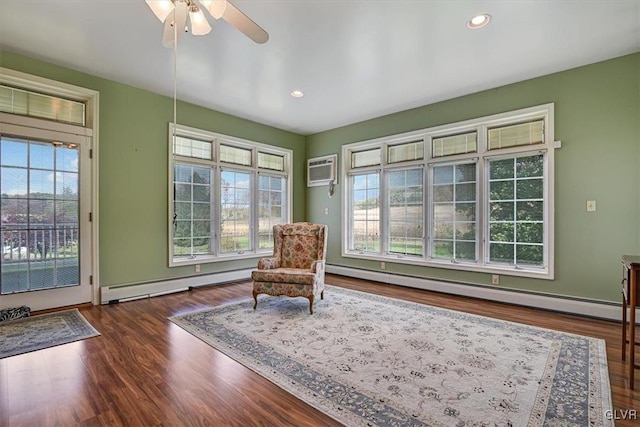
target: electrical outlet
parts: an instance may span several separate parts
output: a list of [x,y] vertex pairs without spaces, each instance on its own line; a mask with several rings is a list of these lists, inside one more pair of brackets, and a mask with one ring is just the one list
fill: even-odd
[[380,264],[380,268],[383,270],[387,269],[386,268],[386,264],[383,260]]
[[196,264],[195,267],[195,272],[198,273],[201,271],[201,267],[200,264]]
[[501,276],[493,274],[491,278],[491,283],[494,285],[499,285],[500,283],[500,277]]
[[329,208],[327,207],[325,207],[324,212],[325,215],[329,215]]

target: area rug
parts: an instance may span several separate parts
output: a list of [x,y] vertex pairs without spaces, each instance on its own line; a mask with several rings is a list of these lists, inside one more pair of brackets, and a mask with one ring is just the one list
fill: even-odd
[[261,296],[256,312],[250,300],[169,318],[172,322],[306,402],[347,426],[613,426],[607,415],[612,408],[604,340],[528,326],[330,286],[325,291],[323,300],[316,301],[313,315],[308,314],[308,301],[303,298]]
[[0,359],[76,341],[100,335],[93,327],[80,313],[77,309],[68,310],[43,314],[21,319],[8,321],[0,323]]

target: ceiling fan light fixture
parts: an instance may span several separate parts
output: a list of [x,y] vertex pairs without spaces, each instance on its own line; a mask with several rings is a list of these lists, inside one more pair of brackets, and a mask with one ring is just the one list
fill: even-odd
[[481,14],[479,15],[473,16],[473,17],[469,19],[467,23],[467,27],[471,29],[478,29],[483,27],[487,25],[491,19],[491,15],[487,14]]
[[174,3],[170,0],[145,0],[146,4],[149,6],[156,16],[161,22],[164,22],[168,15],[173,11],[174,7]]
[[216,19],[221,19],[224,14],[226,10],[227,6],[227,0],[210,0],[209,2],[208,9],[211,15]]
[[197,35],[206,35],[211,31],[211,27],[207,21],[206,18],[201,10],[197,8],[194,4],[189,12],[189,16],[191,24],[191,30],[192,34]]
[[203,12],[205,8],[214,19],[222,19],[255,42],[261,44],[269,40],[269,34],[250,18],[231,3],[226,0],[144,0],[155,14],[164,24],[162,43],[164,47],[172,47],[178,42],[178,38],[173,34],[175,30],[184,28],[187,33],[190,29],[186,25],[189,16],[191,31],[194,35],[201,35],[208,34],[212,29]]

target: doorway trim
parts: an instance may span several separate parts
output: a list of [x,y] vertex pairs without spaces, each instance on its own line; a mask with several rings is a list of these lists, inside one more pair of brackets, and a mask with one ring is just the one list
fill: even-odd
[[[18,87],[24,89],[83,102],[86,106],[85,117],[84,136],[91,137],[91,174],[90,178],[91,192],[90,208],[91,212],[91,238],[90,253],[91,263],[89,283],[92,287],[91,296],[91,303],[95,305],[100,304],[99,254],[99,124],[99,95],[98,91],[21,72],[8,68],[0,67],[0,84]],[[67,125],[55,122],[46,122],[42,120],[17,115],[3,114],[5,117],[9,116],[12,124],[23,125],[30,125],[37,128],[40,123],[47,123],[47,130],[58,131]]]

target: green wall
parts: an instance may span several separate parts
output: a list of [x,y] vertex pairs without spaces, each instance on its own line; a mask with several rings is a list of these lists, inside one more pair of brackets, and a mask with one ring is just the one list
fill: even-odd
[[[562,148],[555,151],[555,281],[528,279],[502,275],[500,288],[506,288],[597,300],[620,301],[621,254],[640,254],[640,95],[640,53],[631,55],[493,89],[319,133],[306,138],[307,158],[336,153],[340,156],[343,144],[391,135],[547,103],[555,103],[555,140],[562,140]],[[329,199],[326,187],[307,188],[307,220],[329,224],[328,264],[380,271],[380,262],[341,257],[340,214],[344,182],[340,182],[333,197]],[[386,262],[386,272],[489,286],[491,275]],[[597,212],[586,213],[585,200],[597,200]],[[402,285],[402,278],[398,276],[397,284]],[[324,214],[324,208],[329,208],[329,215]]]
[[[99,144],[99,254],[101,286],[140,283],[184,276],[194,275],[194,266],[168,268],[168,175],[168,124],[173,118],[173,99],[8,52],[0,52],[0,66],[35,75],[95,90],[100,91]],[[177,109],[177,120],[180,124],[286,148],[294,150],[293,217],[295,221],[304,220],[306,190],[304,186],[305,140],[302,136],[225,114],[180,102]],[[235,261],[202,264],[201,274],[255,267],[255,258]]]
[[[598,300],[618,301],[622,254],[640,254],[640,53],[631,55],[418,108],[305,137],[185,103],[178,103],[178,122],[185,125],[288,148],[294,150],[294,170],[293,219],[328,223],[330,228],[328,260],[331,264],[379,271],[379,263],[340,257],[340,218],[343,181],[339,181],[333,198],[328,197],[327,187],[305,188],[305,158],[341,152],[342,144],[396,134],[551,102],[555,103],[555,139],[563,141],[563,147],[555,152],[555,281],[526,279],[502,275],[499,287]],[[172,99],[9,52],[1,52],[0,66],[100,91],[99,168],[100,285],[132,284],[193,275],[193,266],[168,268],[167,225],[167,123],[172,120]],[[387,263],[386,272],[489,286],[490,274]],[[255,259],[202,264],[202,274],[253,267]],[[597,200],[598,212],[586,213],[585,200]]]

